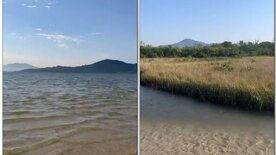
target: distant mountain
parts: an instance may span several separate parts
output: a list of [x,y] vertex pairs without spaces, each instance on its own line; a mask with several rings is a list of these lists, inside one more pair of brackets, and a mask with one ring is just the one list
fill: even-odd
[[6,72],[15,71],[19,71],[27,69],[33,69],[38,68],[29,64],[23,63],[14,63],[12,64],[3,65],[3,71],[8,71]]
[[95,63],[93,64],[80,66],[74,67],[68,67],[62,66],[50,67],[35,69],[28,69],[21,71],[24,72],[43,72],[62,73],[137,73],[137,64],[131,64],[116,60],[114,60],[107,59]]
[[185,39],[177,43],[173,44],[170,45],[173,47],[177,47],[181,48],[182,47],[190,47],[203,46],[207,46],[208,44],[203,42],[190,39]]

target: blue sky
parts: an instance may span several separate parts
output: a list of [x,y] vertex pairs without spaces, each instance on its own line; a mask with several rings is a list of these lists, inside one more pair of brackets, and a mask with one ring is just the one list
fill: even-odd
[[75,0],[3,0],[3,32],[4,36],[3,41],[4,64],[19,62],[24,63],[28,63],[39,67],[54,66],[58,65],[73,66],[88,64],[107,58],[112,59],[116,59],[132,63],[136,62],[137,50],[137,4],[136,0],[83,0],[79,1]]
[[186,38],[189,38],[209,43],[228,41],[237,42],[241,40],[248,41],[272,41],[274,37],[274,0],[141,0],[141,17],[140,15],[141,23],[141,40],[146,43],[154,45],[164,45],[178,42]]

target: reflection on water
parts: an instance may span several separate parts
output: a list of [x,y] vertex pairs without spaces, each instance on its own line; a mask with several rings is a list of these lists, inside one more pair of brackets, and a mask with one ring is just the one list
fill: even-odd
[[266,115],[248,113],[248,112],[225,108],[207,103],[198,102],[198,101],[181,96],[155,90],[149,88],[141,87],[141,155],[160,155],[167,154],[180,155],[184,154],[191,155],[211,155],[215,154],[219,155],[223,154],[230,155],[234,154],[243,155],[248,154],[253,155],[257,154],[272,155],[274,154],[274,117]]
[[4,73],[4,105],[3,103],[4,154],[26,154],[30,155],[45,154],[49,154],[53,155],[60,154],[79,154],[83,155],[104,154],[136,154],[137,126],[137,83],[135,74],[85,74],[31,73]]

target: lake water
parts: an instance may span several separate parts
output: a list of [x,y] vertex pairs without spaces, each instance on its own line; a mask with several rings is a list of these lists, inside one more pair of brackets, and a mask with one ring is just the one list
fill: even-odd
[[136,74],[70,74],[48,73],[4,73],[3,90],[4,103],[3,104],[3,138],[4,155],[18,154],[35,155],[39,154],[52,155],[64,154],[69,155],[91,155],[98,154],[105,155],[114,154],[112,155],[136,154],[137,150],[137,83]]
[[202,102],[181,96],[159,91],[149,88],[141,87],[141,155],[218,155],[274,155],[274,117],[270,115],[259,114],[226,108],[211,104]]

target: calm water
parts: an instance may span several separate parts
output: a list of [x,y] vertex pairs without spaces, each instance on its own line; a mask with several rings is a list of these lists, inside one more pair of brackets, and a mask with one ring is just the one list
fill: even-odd
[[226,108],[207,103],[203,103],[198,101],[181,96],[159,91],[149,88],[141,87],[141,155],[161,155],[165,154],[182,155],[215,155],[213,154],[222,155],[274,155],[274,118],[273,116],[257,114]]
[[47,73],[4,73],[4,105],[3,103],[4,154],[24,154],[33,155],[41,154],[50,155],[65,154],[67,155],[74,154],[88,155],[99,154],[103,155],[108,154],[136,154],[137,128],[137,87],[136,74],[69,74]]

